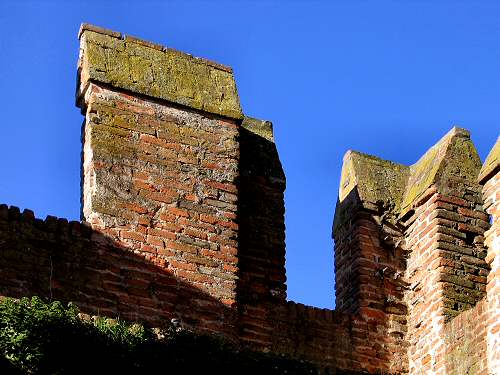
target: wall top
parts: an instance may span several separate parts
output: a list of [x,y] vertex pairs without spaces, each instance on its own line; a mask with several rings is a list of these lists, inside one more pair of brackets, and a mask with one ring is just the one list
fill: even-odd
[[488,178],[490,178],[500,167],[500,135],[496,142],[483,165],[483,166],[479,175],[479,183],[484,184]]
[[273,126],[271,122],[266,120],[262,120],[245,116],[242,123],[242,127],[264,138],[270,142],[274,143],[274,139]]
[[475,183],[481,166],[481,162],[467,130],[454,127],[437,143],[426,152],[415,164],[408,166],[381,159],[377,157],[353,151],[349,151],[345,154],[339,191],[339,200],[337,205],[335,217],[334,230],[352,215],[354,206],[361,204],[362,207],[373,210],[383,209],[388,219],[402,217],[416,206],[429,188],[434,187],[442,193],[446,192],[449,179],[453,177],[462,178]]
[[169,48],[89,24],[82,24],[79,34],[80,42],[79,77],[78,97],[81,95],[90,81],[108,84],[118,88],[161,99],[199,110],[239,120],[243,117],[233,73],[231,68]]
[[360,200],[365,204],[382,205],[398,213],[402,201],[405,187],[409,172],[409,167],[355,151],[349,150],[345,155],[343,164],[339,196],[339,200],[343,202],[355,187]]
[[378,210],[383,208],[388,213],[395,217],[399,211],[409,173],[409,168],[401,164],[394,163],[380,158],[355,151],[350,150],[345,153],[341,176],[339,191],[339,199],[336,206],[333,231],[334,232],[353,215],[359,205],[370,210]]
[[417,162],[410,167],[410,177],[408,181],[401,212],[402,216],[413,208],[413,207],[431,186],[435,186],[441,190],[445,189],[449,178],[453,176],[466,178],[471,181],[475,181],[481,167],[481,162],[476,150],[470,138],[470,132],[462,128],[454,127],[422,156]]

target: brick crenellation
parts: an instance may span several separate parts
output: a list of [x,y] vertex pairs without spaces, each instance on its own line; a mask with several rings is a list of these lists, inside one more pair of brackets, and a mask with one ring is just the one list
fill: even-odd
[[411,167],[354,151],[345,154],[332,234],[335,242],[336,310],[322,309],[286,300],[284,196],[286,180],[274,139],[272,122],[246,117],[241,110],[232,68],[127,35],[84,23],[79,31],[80,45],[76,102],[85,118],[82,126],[81,195],[81,222],[47,216],[46,220],[37,219],[32,211],[0,204],[0,295],[19,298],[33,295],[75,303],[85,313],[107,315],[159,327],[176,319],[183,327],[223,337],[243,347],[313,362],[323,374],[500,374],[500,153],[500,138],[482,164],[466,129],[453,128]]

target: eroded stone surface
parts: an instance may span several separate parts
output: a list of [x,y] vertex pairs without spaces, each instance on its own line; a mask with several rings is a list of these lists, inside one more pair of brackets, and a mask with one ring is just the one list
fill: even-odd
[[500,136],[494,145],[482,167],[479,177],[480,182],[483,182],[500,168]]
[[169,48],[157,48],[153,45],[130,37],[123,39],[111,32],[106,33],[96,32],[95,28],[84,28],[81,34],[80,69],[80,94],[84,92],[86,86],[89,81],[104,83],[119,88],[161,99],[167,100],[181,105],[227,117],[238,119],[243,117],[239,102],[235,81],[231,70],[218,64],[209,62]]
[[[480,162],[467,131],[455,127],[412,166],[405,166],[353,151],[346,154],[334,224],[337,310],[321,309],[286,300],[284,197],[286,181],[269,122],[241,115],[231,69],[132,37],[90,25],[82,25],[79,104],[85,117],[82,162],[82,223],[49,217],[45,221],[36,219],[32,211],[0,205],[0,295],[19,297],[34,295],[74,302],[84,311],[164,326],[173,318],[196,331],[215,333],[246,347],[314,362],[322,374],[479,374],[500,372],[500,255],[498,141],[484,165],[478,181]],[[311,257],[321,249],[305,249]]]

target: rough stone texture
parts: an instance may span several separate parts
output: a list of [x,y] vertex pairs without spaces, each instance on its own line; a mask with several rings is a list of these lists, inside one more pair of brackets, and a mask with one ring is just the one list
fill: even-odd
[[427,191],[432,185],[442,189],[446,189],[447,179],[453,177],[476,179],[481,166],[481,162],[474,146],[470,140],[470,133],[466,130],[455,127],[447,134],[435,145],[416,163],[410,167],[410,175],[402,205],[402,214],[407,213],[411,208]]
[[493,176],[496,172],[500,166],[500,136],[496,142],[494,146],[490,152],[480,172],[479,180],[482,182],[487,180]]
[[407,182],[409,175],[409,167],[355,151],[348,151],[344,157],[344,162],[341,175],[341,179],[339,195],[339,200],[343,204],[338,204],[335,214],[335,227],[341,226],[347,220],[352,213],[354,206],[358,203],[347,204],[354,195],[363,207],[369,210],[376,210],[383,209],[386,213],[386,217],[397,215],[400,211]]
[[[384,364],[389,371],[416,373],[468,373],[482,373],[487,371],[485,334],[487,325],[475,324],[477,317],[485,318],[486,277],[490,274],[486,259],[487,249],[484,244],[485,231],[489,228],[488,217],[482,206],[481,186],[476,180],[482,166],[467,131],[454,128],[434,146],[414,165],[407,167],[366,155],[350,151],[345,156],[334,227],[337,297],[337,309],[354,314],[378,314],[378,330],[392,329],[383,341],[388,355]],[[396,368],[394,364],[406,361],[409,365]],[[402,351],[397,351],[401,347],[408,347],[407,358]],[[497,321],[500,315],[496,312],[491,321]],[[397,334],[401,340],[389,341]],[[386,280],[391,280],[392,287],[388,287]]]
[[133,37],[120,38],[120,34],[113,32],[99,32],[98,28],[83,25],[80,34],[81,45],[79,67],[80,73],[79,96],[84,93],[89,82],[96,82],[109,84],[117,88],[131,91],[136,93],[167,100],[171,102],[196,109],[237,119],[241,119],[242,115],[235,83],[231,70],[221,65],[180,52],[149,43]]
[[82,25],[77,102],[85,116],[82,132],[82,223],[49,217],[45,221],[37,219],[31,211],[0,205],[0,295],[18,297],[34,295],[76,303],[86,313],[114,316],[157,326],[176,318],[187,328],[218,334],[245,347],[311,361],[325,374],[500,374],[500,189],[499,140],[482,167],[467,130],[454,128],[411,167],[352,151],[345,155],[334,225],[337,310],[320,309],[286,300],[284,199],[285,177],[275,145],[271,122],[242,116],[231,69],[133,37],[90,25]]

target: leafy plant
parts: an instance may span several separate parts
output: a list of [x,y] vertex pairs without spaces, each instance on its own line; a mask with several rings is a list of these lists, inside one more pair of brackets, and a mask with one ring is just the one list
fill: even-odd
[[219,374],[317,374],[315,368],[307,363],[291,360],[284,357],[247,351],[243,351],[219,338],[212,336],[195,334],[189,331],[166,327],[162,330],[153,330],[136,323],[132,324],[116,319],[101,317],[90,319],[80,319],[78,309],[72,304],[65,306],[59,302],[46,303],[37,297],[16,300],[7,298],[0,302],[0,374],[97,374],[106,373],[139,374],[151,373],[168,374],[196,374],[216,371]]

